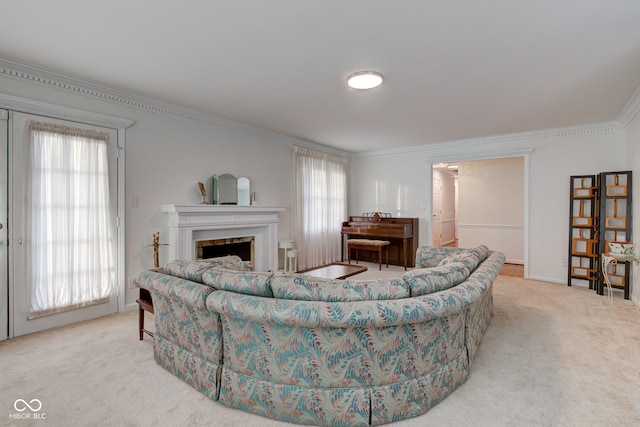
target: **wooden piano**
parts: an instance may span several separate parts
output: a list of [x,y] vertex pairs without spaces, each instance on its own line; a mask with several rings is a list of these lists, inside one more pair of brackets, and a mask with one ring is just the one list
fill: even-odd
[[[388,214],[375,212],[370,214],[366,213],[361,216],[351,216],[347,222],[343,222],[341,231],[342,239],[342,248],[341,259],[345,261],[344,247],[345,249],[345,239],[354,238],[363,238],[385,240],[390,241],[389,252],[389,263],[395,265],[400,265],[406,267],[415,267],[415,257],[418,246],[418,218],[408,218],[392,217]],[[366,254],[360,258],[364,261],[373,261],[373,253]]]

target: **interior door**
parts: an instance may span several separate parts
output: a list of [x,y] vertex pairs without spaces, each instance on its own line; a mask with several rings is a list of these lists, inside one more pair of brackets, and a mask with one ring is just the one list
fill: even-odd
[[442,181],[440,177],[433,177],[433,214],[432,212],[433,218],[432,224],[433,228],[433,246],[440,246],[442,242]]
[[[12,168],[10,176],[11,202],[11,235],[9,279],[9,287],[11,298],[10,336],[18,336],[94,318],[117,312],[117,299],[118,287],[116,278],[107,298],[101,298],[97,303],[78,304],[77,308],[56,311],[52,314],[47,314],[37,317],[30,314],[30,299],[35,293],[29,289],[27,267],[29,260],[29,249],[41,243],[29,234],[29,227],[25,218],[29,217],[26,205],[26,164],[30,139],[28,127],[31,120],[57,126],[65,126],[86,131],[106,132],[109,136],[108,140],[109,186],[110,213],[113,238],[117,240],[117,158],[117,130],[87,125],[40,116],[11,112],[10,136],[11,162]],[[83,264],[90,269],[91,265]],[[59,209],[57,205],[51,208]]]
[[0,110],[0,340],[4,340],[8,339],[9,315],[8,272],[7,233],[7,215],[8,193],[7,181],[8,133],[8,112],[5,110]]

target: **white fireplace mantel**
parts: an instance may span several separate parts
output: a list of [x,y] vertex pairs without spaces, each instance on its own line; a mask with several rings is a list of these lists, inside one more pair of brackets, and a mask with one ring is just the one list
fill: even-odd
[[190,205],[162,204],[162,211],[168,214],[169,248],[169,259],[195,259],[195,241],[205,240],[254,236],[255,240],[255,271],[278,270],[278,235],[279,213],[286,209],[282,206],[264,206],[210,205],[204,204]]

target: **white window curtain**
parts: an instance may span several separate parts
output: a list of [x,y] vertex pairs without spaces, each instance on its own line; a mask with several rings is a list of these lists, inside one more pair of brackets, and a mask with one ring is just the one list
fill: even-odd
[[29,140],[26,174],[26,272],[30,319],[101,303],[108,302],[115,279],[115,258],[113,252],[109,194],[108,133],[32,121],[29,125]]
[[344,158],[300,147],[293,146],[292,189],[292,209],[291,222],[292,236],[295,241],[298,254],[298,268],[304,269],[332,263],[341,259],[341,227],[347,213],[347,190],[346,167],[348,160]]

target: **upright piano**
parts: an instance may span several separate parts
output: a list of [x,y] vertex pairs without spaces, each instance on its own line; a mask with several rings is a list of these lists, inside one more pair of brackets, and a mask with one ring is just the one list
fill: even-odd
[[[418,246],[418,218],[408,218],[392,217],[388,214],[375,212],[373,213],[366,213],[361,216],[350,216],[349,221],[343,222],[341,231],[342,239],[342,251],[341,256],[344,262],[344,258],[345,239],[356,238],[386,240],[390,241],[389,252],[389,263],[395,265],[415,267],[415,257]],[[365,253],[359,258],[365,261],[373,261],[375,253]]]

